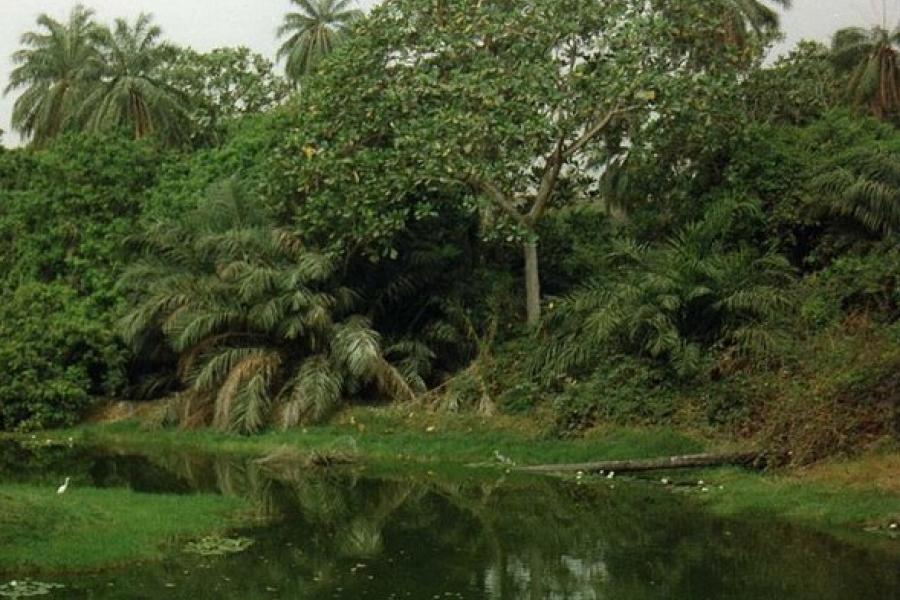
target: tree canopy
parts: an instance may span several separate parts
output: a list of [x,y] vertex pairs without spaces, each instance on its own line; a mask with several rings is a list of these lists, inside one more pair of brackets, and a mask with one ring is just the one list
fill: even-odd
[[[540,314],[535,227],[551,204],[562,200],[557,193],[563,180],[573,181],[606,164],[622,151],[621,140],[641,129],[653,113],[678,110],[694,92],[719,81],[722,72],[709,65],[698,71],[685,59],[713,43],[707,36],[722,23],[687,3],[681,11],[660,13],[641,2],[626,0],[597,4],[581,1],[532,1],[520,10],[509,10],[503,3],[431,2],[424,0],[398,0],[377,8],[329,63],[325,72],[305,89],[298,111],[312,116],[319,129],[298,131],[296,172],[303,206],[299,219],[314,228],[315,222],[349,221],[344,230],[359,242],[387,241],[382,251],[389,252],[391,220],[409,210],[428,210],[404,204],[403,199],[431,186],[463,189],[474,209],[478,204],[499,217],[498,226],[523,240],[529,280],[527,299],[529,320],[535,322]],[[688,22],[693,33],[687,46],[682,33]],[[732,54],[718,52],[724,65]],[[380,207],[377,215],[366,206],[375,203]],[[383,197],[397,200],[385,207]]]

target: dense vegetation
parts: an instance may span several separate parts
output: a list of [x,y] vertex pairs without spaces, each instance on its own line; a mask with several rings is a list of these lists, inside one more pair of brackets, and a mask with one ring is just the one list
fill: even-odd
[[0,352],[7,369],[0,381],[0,429],[27,429],[70,424],[108,397],[163,399],[160,420],[246,433],[321,420],[344,403],[418,401],[446,409],[536,413],[554,434],[573,435],[605,420],[666,423],[721,429],[752,438],[783,456],[805,462],[900,436],[900,149],[897,35],[883,30],[842,30],[830,48],[807,41],[770,66],[762,60],[778,32],[777,16],[765,2],[531,0],[524,11],[506,10],[506,2],[388,0],[364,18],[342,2],[304,2],[280,29],[294,94],[266,60],[240,48],[204,54],[166,44],[148,16],[107,29],[79,6],[65,25],[42,16],[39,33],[25,35],[8,91],[20,91],[13,126],[32,143],[25,149],[0,150]]

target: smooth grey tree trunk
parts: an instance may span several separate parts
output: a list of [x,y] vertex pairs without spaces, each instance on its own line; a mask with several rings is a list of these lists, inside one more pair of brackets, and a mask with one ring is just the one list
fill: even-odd
[[524,245],[525,273],[526,295],[526,308],[527,322],[529,326],[535,326],[540,322],[541,316],[540,289],[538,250],[538,245],[536,240],[527,240]]

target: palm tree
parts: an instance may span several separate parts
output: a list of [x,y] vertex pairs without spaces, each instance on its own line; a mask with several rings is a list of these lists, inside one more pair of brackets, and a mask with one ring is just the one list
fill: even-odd
[[877,26],[870,29],[856,27],[842,29],[834,34],[832,42],[833,61],[839,71],[849,74],[847,93],[850,100],[856,105],[868,105],[870,111],[876,118],[883,119],[900,114],[900,61],[898,61],[898,45],[900,45],[900,27],[890,30],[882,26]]
[[820,203],[813,209],[827,214],[848,218],[876,236],[885,236],[900,229],[900,155],[880,143],[850,148],[837,154],[813,181],[813,189],[818,192]]
[[362,16],[361,10],[350,8],[352,0],[290,0],[300,8],[300,12],[291,12],[286,15],[283,23],[277,31],[277,38],[288,37],[277,52],[278,60],[286,59],[286,74],[296,82],[314,68],[324,56],[328,55],[341,40],[348,26]]
[[84,100],[81,113],[86,129],[95,131],[129,127],[136,140],[157,133],[171,141],[183,136],[188,115],[186,98],[161,79],[162,68],[175,58],[175,48],[160,41],[161,28],[152,24],[152,16],[141,13],[132,26],[122,19],[116,19],[113,29],[103,28],[99,36],[99,47],[103,60],[100,82]]
[[743,45],[746,41],[747,32],[752,32],[758,36],[766,34],[777,33],[780,26],[780,17],[776,8],[772,8],[769,4],[784,10],[792,8],[793,0],[727,0],[725,8],[728,12],[727,21],[729,25],[728,37],[734,42]]
[[539,355],[535,369],[550,377],[595,365],[602,357],[622,353],[658,360],[672,367],[682,376],[694,374],[704,353],[717,348],[733,355],[762,355],[773,345],[778,331],[770,325],[789,306],[789,298],[784,291],[791,280],[791,270],[785,258],[772,252],[761,253],[747,245],[733,243],[737,225],[760,217],[760,208],[754,204],[727,199],[710,206],[701,220],[683,227],[662,246],[641,245],[631,240],[620,240],[611,258],[615,277],[589,283],[561,300],[548,320],[554,335]]
[[25,33],[21,38],[22,48],[14,53],[12,58],[15,65],[4,93],[24,88],[23,92],[15,102],[12,117],[13,128],[36,145],[40,145],[57,136],[69,126],[84,96],[88,82],[96,77],[99,66],[99,58],[95,45],[98,29],[93,20],[93,11],[77,4],[72,10],[66,23],[61,23],[42,13],[36,21],[43,31]]
[[195,422],[212,422],[218,429],[251,432],[275,422],[285,427],[324,417],[346,397],[373,389],[392,399],[412,400],[415,395],[404,377],[382,355],[379,336],[365,318],[353,312],[357,295],[337,282],[332,259],[306,249],[293,234],[273,229],[259,203],[250,199],[237,182],[227,182],[211,190],[210,196],[196,211],[181,222],[160,224],[142,237],[146,256],[129,270],[121,283],[139,302],[123,322],[123,337],[136,348],[145,347],[146,341],[162,337],[179,358],[178,373],[187,390],[175,400],[181,415]]

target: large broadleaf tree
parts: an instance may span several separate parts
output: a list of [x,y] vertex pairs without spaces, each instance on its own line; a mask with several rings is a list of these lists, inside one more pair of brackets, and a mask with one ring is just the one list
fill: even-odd
[[[541,318],[537,226],[550,208],[562,202],[589,198],[590,189],[572,184],[595,177],[657,115],[699,108],[689,101],[696,92],[723,85],[745,53],[720,48],[714,34],[722,29],[721,13],[685,0],[676,11],[662,10],[637,0],[531,0],[527,2],[456,0],[390,0],[375,9],[317,76],[309,80],[297,108],[307,119],[278,157],[278,172],[293,174],[279,183],[290,183],[299,222],[312,235],[319,231],[324,241],[388,258],[393,254],[392,236],[410,217],[430,215],[434,208],[424,199],[433,189],[454,190],[484,216],[485,235],[499,234],[521,244],[525,271],[527,318],[533,324]],[[691,60],[694,53],[703,53],[703,62]]]

